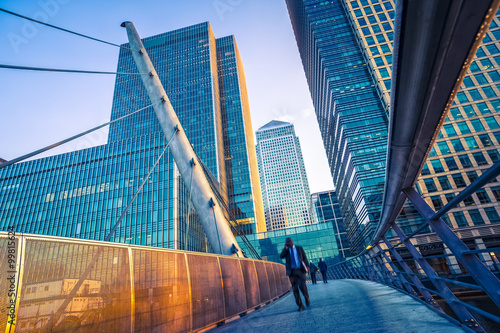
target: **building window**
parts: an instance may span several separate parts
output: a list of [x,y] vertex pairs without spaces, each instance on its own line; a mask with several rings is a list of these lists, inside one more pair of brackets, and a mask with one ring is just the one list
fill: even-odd
[[446,176],[437,177],[443,191],[446,190],[448,190],[452,188],[448,179],[447,176]]
[[476,194],[480,203],[483,204],[489,203],[491,202],[485,190],[483,189],[476,191]]
[[470,172],[466,172],[466,174],[468,178],[471,183],[475,181],[478,177],[477,173],[475,172],[477,171],[468,171]]
[[455,120],[463,119],[463,117],[459,109],[457,108],[453,108],[449,110],[451,111],[450,112]]
[[457,136],[457,134],[452,124],[447,124],[443,126],[449,138],[450,137]]
[[431,199],[433,205],[436,211],[437,211],[443,207],[443,204],[441,199],[440,196],[432,196]]
[[467,106],[463,106],[463,109],[465,113],[468,117],[473,117],[477,115],[473,107],[471,106],[473,105],[465,105]]
[[457,125],[462,135],[463,134],[470,134],[471,132],[471,131],[466,122],[459,122],[461,123],[457,123]]
[[421,173],[421,175],[429,175],[430,173],[430,171],[427,165],[427,163],[424,163]]
[[450,171],[457,170],[458,168],[458,166],[454,158],[452,157],[448,157],[444,159],[447,166]]
[[456,153],[457,152],[463,151],[465,150],[460,140],[461,139],[454,139],[450,141]]
[[500,158],[500,154],[496,151],[498,150],[491,150],[487,151],[487,152],[491,159],[493,163],[497,162]]
[[477,153],[473,153],[473,156],[476,161],[476,162],[479,166],[483,165],[487,165],[488,163],[485,158],[482,152],[475,152]]
[[464,84],[466,88],[474,87],[475,86],[471,78],[467,76],[467,77],[464,78],[463,83]]
[[486,103],[484,102],[476,104],[476,108],[477,107],[481,114],[487,114],[491,113]]
[[490,223],[500,223],[500,217],[498,213],[494,207],[489,207],[484,209]]
[[487,147],[492,145],[491,139],[490,138],[488,134],[482,134],[478,136],[480,140],[484,147]]
[[432,159],[431,164],[433,168],[435,173],[445,172],[444,171],[444,169],[440,161],[438,160],[433,160]]
[[473,76],[475,77],[475,78],[479,85],[487,84],[488,82],[484,74],[478,74]]
[[491,190],[496,200],[496,201],[500,202],[500,187],[492,187]]
[[457,188],[466,187],[466,183],[461,174],[453,174],[452,177],[455,183]]
[[442,142],[438,142],[437,144],[442,155],[447,154],[449,154],[451,152],[449,147],[447,143],[448,142],[443,141]]
[[468,156],[469,155],[459,155],[458,157],[463,167],[464,168],[468,168],[473,166],[471,161]]
[[466,197],[463,201],[466,206],[473,206],[475,205],[475,201],[473,200],[472,196],[467,196],[469,197]]
[[454,212],[453,215],[457,224],[458,227],[467,227],[468,225],[467,221],[463,213],[464,212]]
[[433,179],[431,178],[427,179],[425,179],[424,182],[426,186],[428,192],[433,192],[437,191],[437,188]]
[[481,95],[477,89],[472,89],[468,91],[473,101],[478,101],[483,99]]
[[[465,103],[469,102],[469,101],[465,93],[463,92],[459,92],[456,97],[460,103]],[[472,65],[471,66],[472,68]]]
[[472,221],[474,224],[475,225],[483,225],[485,224],[483,219],[478,209],[474,209],[468,211]]
[[484,118],[490,129],[495,129],[500,127],[498,123],[494,117],[492,116],[490,117]]
[[447,202],[449,202],[456,196],[452,193],[447,193],[449,194],[445,194],[445,199],[446,197]]
[[464,138],[469,149],[475,149],[479,147],[474,137],[468,137]]
[[476,132],[480,132],[486,130],[479,119],[473,119],[475,120],[471,120],[471,123]]

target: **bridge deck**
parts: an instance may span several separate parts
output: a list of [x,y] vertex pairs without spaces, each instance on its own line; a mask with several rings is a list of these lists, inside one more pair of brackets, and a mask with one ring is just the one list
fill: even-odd
[[333,280],[326,284],[319,282],[315,285],[308,284],[311,302],[311,306],[302,312],[298,312],[292,293],[273,303],[249,314],[242,318],[237,319],[210,331],[215,333],[226,332],[337,332],[348,333],[352,332],[389,333],[413,332],[417,333],[444,332],[451,333],[464,331],[416,300],[389,287],[373,282],[357,280]]

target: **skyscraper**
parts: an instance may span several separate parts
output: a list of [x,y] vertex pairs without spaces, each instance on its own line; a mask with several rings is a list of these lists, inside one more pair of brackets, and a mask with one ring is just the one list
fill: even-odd
[[344,10],[341,1],[297,0],[287,0],[288,9],[311,94],[325,149],[351,247],[355,252],[359,252],[368,244],[379,221],[385,177],[385,164],[387,148],[387,137],[388,119],[360,47],[351,26],[349,14]]
[[[348,129],[350,125],[344,121],[344,115],[336,111],[343,98],[342,93],[352,92],[358,100],[363,99],[364,93],[361,88],[351,85],[338,89],[339,84],[346,81],[344,77],[354,78],[360,67],[365,69],[378,97],[381,108],[387,115],[390,104],[394,1],[342,0],[329,1],[301,0],[286,0],[320,125],[335,184],[338,188],[337,170],[343,170],[342,159],[330,159],[330,154],[344,154],[342,147],[332,144],[337,140],[359,147],[358,140],[365,135],[373,135],[378,129],[366,128],[363,135],[350,137]],[[422,171],[417,187],[428,203],[437,210],[490,166],[499,159],[500,137],[500,92],[497,85],[500,80],[499,18],[497,13],[479,49],[441,131]],[[481,248],[500,246],[496,236],[500,230],[489,225],[500,222],[499,213],[500,187],[497,179],[488,184],[451,211],[444,219],[452,228],[467,228],[460,236],[472,246]],[[398,219],[398,223],[406,233],[414,232],[422,221],[416,210],[407,204]],[[354,165],[358,173],[371,172],[374,160],[368,155],[362,155]],[[353,246],[358,252],[362,248],[356,240],[356,234],[348,217],[346,227]],[[345,49],[341,34],[349,34],[357,47],[357,51]],[[346,192],[338,191],[343,216],[350,213],[343,196]],[[361,62],[342,62],[347,57],[353,57],[352,52],[362,55]],[[432,240],[426,236],[416,236],[417,245],[429,244]],[[323,102],[330,91],[334,98],[329,106]],[[370,116],[369,112],[361,111],[360,120]],[[337,125],[338,121],[343,125],[340,130]],[[327,63],[323,66],[318,59]],[[361,232],[367,229],[360,227]]]
[[316,222],[311,205],[309,188],[299,141],[295,134],[294,127],[291,123],[274,120],[259,128],[256,133],[257,141],[256,149],[262,192],[267,231],[269,231],[308,224]]
[[338,247],[339,255],[342,261],[351,256],[349,243],[346,232],[336,194],[334,190],[326,191],[311,194],[311,196],[315,211],[318,223],[331,223]]
[[[189,203],[190,189],[180,177],[168,148],[163,157],[159,159],[167,143],[153,110],[140,78],[135,75],[119,75],[116,80],[111,117],[113,121],[137,110],[144,109],[110,125],[108,144],[78,151],[17,164],[0,170],[0,230],[6,230],[7,226],[13,226],[20,232],[103,240],[144,181],[144,187],[125,215],[113,238],[117,242],[202,251],[206,250],[205,236]],[[254,143],[246,138],[246,133],[252,133],[242,67],[233,36],[220,40],[220,51],[210,26],[208,22],[146,38],[143,42],[187,135],[199,157],[216,179],[225,201],[234,202],[237,191],[227,192],[228,185],[238,183],[238,190],[243,189],[248,196],[232,205],[236,210],[241,202],[244,207],[237,218],[246,219],[250,232],[257,229],[255,225],[262,211],[261,201],[254,201],[258,180],[250,175],[258,173],[255,158],[248,158]],[[241,142],[239,162],[246,161],[231,169],[231,173],[240,176],[236,181],[226,176],[226,162],[232,155],[225,156],[235,145],[224,141],[225,125],[237,120],[239,125],[231,128],[230,134]],[[117,72],[134,73],[136,69],[130,51],[121,47]],[[223,66],[231,61],[238,64],[237,72],[231,72]],[[148,179],[147,174],[157,160],[160,160]],[[231,81],[233,85],[223,86],[221,81]],[[231,109],[226,106],[228,99],[234,105]],[[226,60],[229,55],[232,49],[233,57]]]

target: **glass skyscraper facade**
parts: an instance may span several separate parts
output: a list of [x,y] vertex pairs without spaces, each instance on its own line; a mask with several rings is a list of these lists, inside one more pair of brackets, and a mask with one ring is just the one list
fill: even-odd
[[[149,107],[110,126],[108,144],[87,149],[16,164],[0,170],[0,230],[6,230],[8,226],[14,226],[17,232],[33,233],[98,240],[103,240],[146,178],[148,173],[163,151],[167,143],[153,110]],[[264,225],[261,202],[254,199],[254,189],[258,188],[257,169],[255,154],[243,164],[244,156],[254,149],[253,142],[246,139],[246,133],[252,133],[242,66],[233,36],[221,39],[219,51],[209,22],[196,25],[143,39],[144,44],[186,133],[199,157],[219,182],[221,193],[229,203],[234,202],[235,192],[227,193],[228,184],[247,191],[245,199],[237,202],[246,205],[236,217],[241,220],[246,219],[249,232],[257,231],[257,219]],[[116,242],[201,251],[209,251],[205,235],[189,202],[189,188],[185,185],[167,148],[112,238]],[[151,104],[139,76],[134,75],[119,75],[116,80],[111,119],[117,119]],[[132,73],[137,71],[130,52],[127,48],[121,48],[118,63],[118,72]],[[237,166],[231,169],[231,174],[238,174],[240,178],[231,181],[226,175],[226,164],[233,156],[224,154],[234,146],[241,150]],[[225,143],[225,125],[239,122],[229,131],[238,143]],[[230,101],[232,107],[227,115],[221,114],[230,108],[225,106]],[[224,59],[222,55],[228,56],[231,49],[233,53],[232,59]],[[232,72],[231,62],[238,65],[238,70]],[[231,82],[225,87],[220,82],[226,80]]]
[[[355,68],[364,67],[368,72],[384,113],[388,114],[390,103],[394,1],[356,0],[313,1],[305,0],[286,0],[316,109],[327,153],[332,146],[330,142],[337,137],[331,133],[337,128],[324,121],[325,116],[333,119],[333,125],[342,120],[342,115],[336,113],[336,106],[343,96],[337,94],[331,107],[322,107],[321,101],[326,95],[320,92],[326,84],[334,95],[336,87],[333,82],[341,79],[342,75],[352,76],[357,72]],[[486,169],[499,159],[500,137],[500,50],[500,23],[498,13],[491,25],[460,89],[419,178],[417,188],[429,204],[437,210],[449,201],[462,189],[468,185]],[[494,225],[500,221],[500,185],[497,178],[446,214],[443,219],[453,228],[460,228],[459,236],[472,248],[499,247],[500,225]],[[336,59],[330,70],[325,66],[318,66],[318,57],[327,58],[330,54],[345,53],[345,48],[338,43],[325,47],[325,42],[342,33],[349,34],[356,42],[358,50],[363,57],[362,63],[352,63],[348,72],[344,74],[345,65],[341,57]],[[411,205],[406,204],[397,222],[407,234],[416,230],[422,219]],[[417,245],[427,246],[436,242],[432,235],[424,234],[416,237]],[[332,29],[344,16],[348,23],[345,31],[329,29],[328,38],[325,25],[330,22]],[[342,169],[342,160],[329,159],[335,185],[338,187],[335,170]],[[355,234],[351,230],[351,225],[347,218],[346,227],[353,246],[358,252],[363,247],[356,247]],[[339,199],[344,217],[349,210],[345,208],[344,192],[338,191]],[[372,160],[366,156],[360,164],[365,164]],[[366,134],[373,135],[377,130],[367,129]],[[343,140],[350,141],[344,128]],[[350,91],[356,92],[356,87],[350,86]],[[359,89],[357,95],[362,98],[363,94]],[[342,149],[336,154],[343,154]]]
[[321,192],[311,194],[311,196],[315,211],[318,223],[332,223],[339,253],[341,260],[351,256],[347,235],[340,210],[337,197],[334,190]]
[[257,141],[256,149],[259,171],[267,230],[269,231],[314,223],[316,220],[311,205],[309,187],[298,136],[296,138],[294,127],[291,123],[274,120],[259,128],[256,133]]
[[381,100],[378,95],[375,83],[368,68],[361,49],[351,26],[349,14],[345,10],[341,1],[299,0],[287,0],[288,9],[304,68],[332,175],[351,248],[355,252],[359,252],[368,244],[379,221],[385,178],[385,167],[387,148],[387,137],[388,119]]

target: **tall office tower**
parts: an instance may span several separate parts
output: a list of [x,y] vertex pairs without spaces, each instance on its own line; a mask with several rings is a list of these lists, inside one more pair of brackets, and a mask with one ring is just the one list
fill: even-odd
[[256,133],[257,141],[257,157],[267,230],[270,231],[314,223],[316,220],[311,205],[310,194],[308,182],[299,141],[295,134],[294,127],[291,123],[274,120],[259,128]]
[[223,127],[224,149],[225,164],[230,213],[240,226],[241,231],[245,234],[265,232],[266,230],[255,148],[244,70],[236,42],[233,36],[216,39],[219,80],[220,100]]
[[[182,180],[166,145],[167,141],[159,125],[149,100],[140,78],[135,75],[123,75],[116,78],[111,118],[116,119],[140,109],[145,109],[111,125],[107,145],[17,164],[0,170],[0,231],[12,225],[20,232],[100,240],[104,239],[119,218],[123,219],[112,240],[117,242],[201,251],[206,251],[206,237],[189,202],[190,198],[189,180]],[[221,91],[226,91],[218,83],[227,76],[218,70],[217,43],[209,24],[203,23],[143,39],[144,44],[186,133],[200,159],[219,182],[221,194],[227,197],[224,152],[224,118],[221,112]],[[118,64],[118,72],[137,72],[128,48],[121,48]],[[234,101],[246,100],[246,92],[242,89],[225,93]],[[231,130],[238,139],[244,141],[248,124]],[[239,169],[241,174],[257,168],[257,163],[250,161]],[[144,186],[125,215],[121,215],[143,182]],[[228,78],[242,83],[245,79],[237,73],[228,73]],[[243,102],[240,110],[249,122],[248,108]],[[250,198],[254,198],[254,188],[248,184],[246,188]],[[147,179],[146,176],[157,160],[158,164]],[[231,117],[236,119],[238,108],[234,107]],[[251,214],[251,208],[244,212]],[[250,218],[258,218],[256,213]],[[241,62],[235,53],[236,61]],[[244,179],[239,184],[246,184]]]
[[287,0],[288,8],[311,94],[324,145],[351,248],[354,253],[359,252],[367,246],[379,222],[385,178],[385,165],[387,149],[387,137],[388,119],[374,82],[352,29],[349,15],[344,9],[340,0],[329,1],[313,0]]
[[[450,200],[462,188],[468,185],[486,169],[499,159],[500,137],[499,121],[500,97],[498,84],[500,80],[499,21],[497,14],[464,80],[442,129],[423,169],[417,187],[430,205],[437,209]],[[368,69],[377,88],[377,93],[385,111],[389,110],[389,100],[391,85],[391,77],[394,1],[338,0],[334,6],[346,13],[351,29],[350,34],[354,36],[364,57],[364,64]],[[443,218],[452,228],[466,228],[459,235],[470,247],[499,247],[500,243],[497,239],[500,229],[489,224],[500,223],[499,212],[500,188],[497,178],[452,210]],[[305,48],[300,46],[308,41],[312,47],[317,36],[310,28],[301,26],[312,17],[321,16],[322,20],[338,22],[338,15],[329,9],[333,5],[313,1],[288,0],[289,8],[307,76],[310,77],[321,76],[318,71],[312,71],[311,62],[312,55],[304,52]],[[398,219],[398,224],[409,234],[421,223],[421,219],[411,205],[406,205]],[[443,244],[432,244],[432,237],[416,236],[416,243],[423,248],[431,248],[444,252]],[[293,8],[303,8],[305,3],[310,12],[306,17],[294,13]],[[337,69],[329,74],[335,77],[342,73]],[[309,83],[312,91],[317,89],[310,78]],[[309,35],[299,32],[308,28]],[[329,115],[334,116],[333,109]]]
[[318,223],[331,223],[332,225],[338,247],[339,255],[341,260],[345,260],[346,258],[351,256],[349,243],[346,232],[336,194],[334,190],[321,192],[311,194],[311,196],[315,211]]

